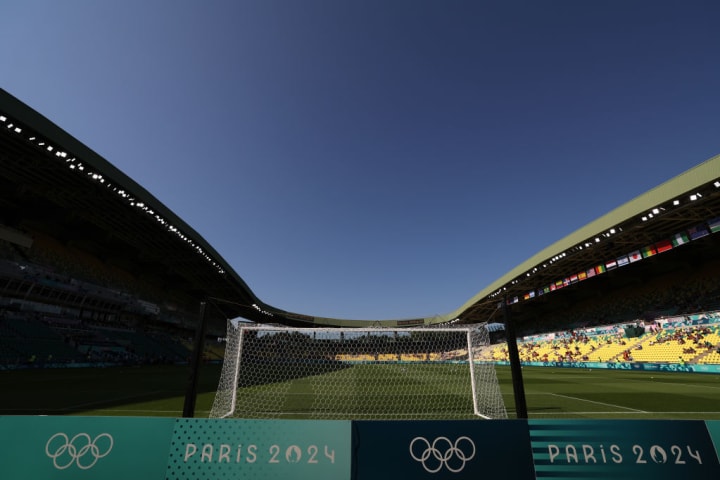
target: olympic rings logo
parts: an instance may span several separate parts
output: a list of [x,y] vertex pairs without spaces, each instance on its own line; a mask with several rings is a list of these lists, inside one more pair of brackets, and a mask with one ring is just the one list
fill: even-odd
[[53,464],[56,469],[63,470],[69,468],[75,462],[80,469],[85,470],[92,468],[100,458],[102,458],[109,454],[113,447],[114,443],[113,437],[107,433],[100,434],[93,439],[87,433],[79,433],[70,439],[65,433],[57,433],[48,440],[45,449],[46,455],[53,460]]
[[467,436],[462,436],[456,439],[454,443],[446,437],[441,436],[435,439],[432,443],[423,437],[415,437],[411,442],[409,448],[412,458],[417,461],[422,463],[424,469],[430,473],[437,473],[444,467],[453,473],[457,473],[463,470],[467,462],[474,458],[476,451],[475,443]]

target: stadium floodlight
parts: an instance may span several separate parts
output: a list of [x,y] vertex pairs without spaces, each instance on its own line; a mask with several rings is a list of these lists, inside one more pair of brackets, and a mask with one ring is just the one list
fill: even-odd
[[507,415],[493,362],[479,360],[481,351],[490,346],[489,333],[485,324],[473,327],[401,328],[325,328],[321,329],[233,324],[228,322],[225,359],[210,418],[300,418],[323,419],[505,419]]

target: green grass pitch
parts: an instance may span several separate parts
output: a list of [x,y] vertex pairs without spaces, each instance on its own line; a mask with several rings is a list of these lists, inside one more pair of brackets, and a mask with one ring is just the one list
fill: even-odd
[[[541,367],[526,367],[522,370],[529,418],[656,419],[691,419],[720,420],[720,375],[667,372],[652,372]],[[91,415],[114,416],[152,416],[181,417],[189,376],[187,367],[159,366],[152,367],[89,369],[60,369],[0,371],[0,415]],[[207,417],[211,408],[220,372],[220,366],[206,366],[200,371],[195,417]],[[516,418],[510,370],[501,366],[497,372],[509,418]],[[290,387],[298,394],[283,407],[292,412],[302,412],[308,407],[306,379],[296,379]],[[405,393],[380,405],[367,406],[366,409],[400,411],[415,385],[408,383],[397,390]],[[455,393],[440,391],[441,396]],[[438,381],[442,383],[443,375],[438,375]],[[337,402],[342,401],[342,395],[338,395]]]
[[[401,364],[372,363],[337,369],[318,374],[290,379],[286,381],[251,385],[238,391],[238,411],[243,412],[257,411],[257,417],[290,418],[383,419],[409,419],[474,418],[472,399],[468,392],[471,384],[469,369],[466,364]],[[314,404],[318,396],[322,396],[321,411],[313,417]],[[281,403],[276,400],[280,398],[285,400]]]

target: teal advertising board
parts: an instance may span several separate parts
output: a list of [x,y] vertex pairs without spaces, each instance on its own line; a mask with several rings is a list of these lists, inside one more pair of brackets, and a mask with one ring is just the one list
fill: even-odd
[[170,444],[166,475],[162,478],[170,480],[221,479],[243,480],[248,479],[283,479],[341,480],[350,478],[351,452],[350,421],[252,420],[178,419]]
[[0,417],[0,478],[4,480],[47,479],[159,480],[234,479],[290,479],[341,480],[350,478],[351,444],[350,421],[223,420],[121,417]]
[[153,419],[129,417],[22,417],[2,416],[0,420],[0,477],[4,480],[48,479],[59,480],[74,480],[93,479],[118,480],[163,479],[166,471],[169,443],[175,424],[175,419]]
[[94,417],[0,416],[0,479],[5,480],[81,480],[85,479],[132,480],[265,479],[359,480],[512,478],[517,479],[720,479],[720,421],[640,420],[524,420],[394,421],[236,420],[128,417]]
[[523,479],[534,478],[532,458],[527,423],[522,420],[471,420],[467,421],[363,421],[353,422],[353,449],[355,453],[353,479],[357,480],[440,479],[470,479],[493,478]]
[[536,421],[529,421],[530,435],[537,478],[552,479],[591,479],[595,478],[673,480],[682,478],[693,479],[720,479],[720,468],[716,451],[704,421],[644,420],[588,420],[572,421],[554,420]]
[[719,460],[720,458],[720,421],[705,421],[706,425],[716,450],[716,455]]

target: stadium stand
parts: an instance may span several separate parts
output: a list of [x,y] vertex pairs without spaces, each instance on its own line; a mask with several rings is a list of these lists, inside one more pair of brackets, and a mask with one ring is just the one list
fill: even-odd
[[[143,188],[84,145],[9,94],[0,89],[0,257],[0,357],[5,365],[37,365],[51,357],[54,362],[185,362],[191,349],[201,304],[210,300],[205,360],[220,360],[224,345],[213,340],[224,336],[227,318],[304,327],[461,325],[487,321],[504,322],[499,304],[509,306],[520,337],[539,337],[522,343],[521,354],[526,362],[546,358],[550,361],[626,361],[660,357],[654,348],[660,344],[667,360],[710,363],[716,360],[716,332],[704,335],[704,347],[682,345],[678,339],[650,342],[648,333],[632,337],[603,333],[580,339],[562,334],[638,322],[648,325],[670,317],[683,318],[720,309],[720,157],[715,157],[625,204],[537,253],[485,288],[454,312],[426,318],[398,320],[352,320],[321,318],[285,311],[260,302],[239,276],[201,236]],[[501,346],[487,350],[498,361],[508,358]],[[553,343],[538,339],[547,334],[554,334]],[[663,323],[664,333],[672,328]]]
[[[720,312],[703,312],[694,316],[700,319],[695,321],[689,316],[674,316],[670,322],[664,316],[652,322],[638,321],[630,326],[626,323],[569,331],[560,331],[526,337],[519,345],[521,361],[531,363],[540,363],[549,365],[582,364],[589,362],[622,363],[707,364],[720,365]],[[483,359],[489,361],[509,361],[507,347],[504,343],[499,343],[484,352]],[[627,336],[627,327],[642,329],[640,334],[632,337]]]

